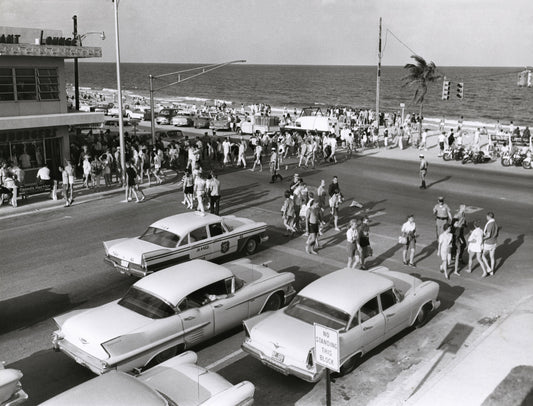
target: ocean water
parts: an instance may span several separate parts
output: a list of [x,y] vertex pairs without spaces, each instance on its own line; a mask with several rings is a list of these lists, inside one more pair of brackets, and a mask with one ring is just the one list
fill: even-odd
[[[275,108],[289,107],[290,111],[295,107],[340,105],[375,108],[376,98],[376,66],[320,66],[298,65],[258,65],[238,64],[227,66],[155,93],[156,98],[202,100],[216,99],[230,101],[237,104],[266,103]],[[430,87],[424,103],[424,117],[457,119],[462,115],[468,121],[494,122],[499,119],[502,124],[507,124],[511,121],[518,125],[533,125],[533,88],[517,87],[517,74],[524,68],[470,67],[443,67],[438,70],[452,82],[450,99],[446,101],[441,100],[442,80]],[[384,66],[382,70],[380,89],[380,111],[399,111],[399,103],[405,103],[407,111],[418,111],[419,107],[411,101],[415,90],[402,85],[402,78],[406,72],[402,67]],[[122,88],[135,94],[149,96],[149,76],[179,71],[201,65],[123,63],[121,67]],[[114,63],[79,63],[80,86],[96,89],[116,88],[116,70]],[[73,63],[66,63],[67,82],[74,83]],[[459,99],[455,96],[457,82],[464,82],[464,99]],[[163,81],[155,81],[156,88],[176,80],[175,76]]]

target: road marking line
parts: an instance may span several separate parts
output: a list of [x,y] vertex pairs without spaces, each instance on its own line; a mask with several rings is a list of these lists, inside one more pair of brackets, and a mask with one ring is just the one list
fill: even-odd
[[239,349],[216,361],[212,363],[205,367],[206,369],[211,370],[215,373],[217,371],[217,367],[221,365],[234,358],[238,358],[231,362],[232,363],[242,358],[246,355],[243,350],[239,348]]

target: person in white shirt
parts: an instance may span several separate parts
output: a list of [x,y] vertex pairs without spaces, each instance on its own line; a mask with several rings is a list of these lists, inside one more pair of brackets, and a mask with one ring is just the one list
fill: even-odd
[[194,194],[197,200],[197,210],[198,210],[203,213],[205,212],[204,202],[206,191],[206,182],[202,174],[198,174],[195,179],[194,182]]
[[487,274],[484,262],[482,259],[483,239],[483,231],[480,227],[480,223],[477,219],[473,224],[473,229],[468,238],[468,252],[469,256],[468,261],[468,267],[466,272],[471,273],[472,271],[472,264],[474,256],[475,256],[483,271],[483,275]]
[[230,150],[231,148],[231,143],[229,140],[229,138],[227,138],[222,142],[223,154],[224,158],[223,159],[223,166],[226,166],[226,164],[230,164],[231,162]]
[[[407,216],[407,221],[402,225],[401,230],[401,235],[405,240],[403,252],[403,264],[405,265],[414,266],[414,259],[416,247],[416,225],[414,219],[414,215],[411,214]],[[409,262],[407,257],[409,251]]]
[[360,260],[359,255],[360,248],[358,243],[359,237],[358,239],[357,223],[355,219],[351,219],[349,225],[349,227],[346,233],[347,241],[347,249],[348,259],[347,268],[355,268],[357,264]]
[[256,164],[257,165],[259,165],[261,173],[263,169],[262,164],[262,160],[261,162],[263,148],[260,142],[257,142],[254,152],[254,163],[252,168],[251,171],[255,171]]

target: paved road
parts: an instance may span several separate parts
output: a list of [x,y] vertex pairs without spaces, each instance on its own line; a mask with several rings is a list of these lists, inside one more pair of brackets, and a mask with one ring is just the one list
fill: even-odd
[[[382,159],[366,156],[335,165],[300,172],[309,185],[318,185],[320,179],[330,180],[333,174],[338,175],[346,201],[340,213],[341,223],[356,215],[368,214],[371,218],[371,239],[375,255],[372,265],[381,264],[437,282],[441,287],[442,309],[423,329],[402,333],[372,352],[358,370],[346,377],[337,379],[333,389],[335,404],[366,404],[388,387],[400,384],[422,360],[433,356],[444,341],[459,348],[473,342],[491,323],[531,290],[533,279],[528,268],[533,247],[531,240],[532,208],[529,177],[478,171],[447,165],[431,164],[427,191],[418,190],[417,163]],[[120,203],[122,194],[64,209],[0,220],[2,260],[0,294],[0,353],[10,366],[23,370],[25,377],[23,383],[33,405],[92,377],[91,373],[50,348],[50,334],[54,329],[53,316],[77,308],[92,307],[120,297],[135,280],[117,273],[104,264],[101,241],[126,236],[139,235],[153,220],[184,210],[174,183],[147,189],[149,199],[142,204]],[[268,184],[268,172],[236,171],[220,176],[223,188],[222,214],[236,214],[264,221],[270,224],[271,239],[265,248],[251,258],[255,263],[268,262],[273,269],[295,272],[297,290],[322,275],[343,266],[345,262],[344,234],[330,230],[321,238],[323,247],[319,256],[309,256],[303,251],[304,239],[284,237],[279,213],[282,191],[287,188],[291,171],[287,172],[283,184]],[[444,195],[454,210],[461,202],[469,205],[469,218],[483,218],[487,210],[493,210],[502,229],[497,253],[498,271],[493,278],[481,279],[479,271],[446,281],[439,272],[431,211],[438,195]],[[319,404],[324,395],[322,383],[313,385],[277,374],[241,353],[242,332],[236,330],[209,342],[198,350],[200,363],[215,369],[232,382],[248,379],[256,384],[256,404]],[[420,235],[416,270],[401,265],[401,247],[396,244],[400,226],[407,213],[414,213]],[[434,369],[444,368],[450,355],[445,353]],[[363,210],[348,206],[353,199],[364,203]]]

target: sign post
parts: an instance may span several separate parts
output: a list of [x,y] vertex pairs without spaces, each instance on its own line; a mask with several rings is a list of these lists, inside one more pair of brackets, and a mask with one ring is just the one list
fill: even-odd
[[326,405],[331,406],[331,386],[330,371],[340,372],[339,339],[338,331],[321,325],[314,322],[315,349],[316,363],[326,368]]

